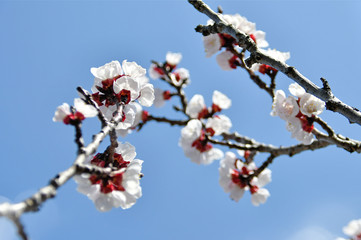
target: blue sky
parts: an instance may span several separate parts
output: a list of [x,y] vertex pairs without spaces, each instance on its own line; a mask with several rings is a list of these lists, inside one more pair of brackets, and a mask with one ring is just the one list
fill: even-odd
[[[190,70],[192,84],[185,89],[189,98],[199,92],[209,105],[213,90],[220,90],[232,99],[232,107],[224,112],[233,122],[232,130],[260,141],[277,145],[289,145],[297,143],[285,129],[283,120],[269,116],[271,105],[270,98],[253,84],[242,70],[224,72],[218,66],[214,58],[206,59],[201,36],[193,30],[197,24],[205,24],[207,19],[185,1],[135,1],[0,1],[0,67],[2,74],[0,93],[2,115],[0,127],[1,141],[0,196],[13,202],[21,201],[46,184],[51,177],[70,166],[75,157],[76,146],[73,141],[73,128],[51,121],[57,106],[65,102],[72,103],[77,94],[75,89],[78,85],[90,90],[93,80],[90,69],[114,60],[129,59],[148,69],[151,60],[163,61],[167,51],[181,52],[184,56],[180,66]],[[209,166],[197,166],[185,157],[178,143],[180,128],[150,122],[142,131],[131,135],[121,141],[128,141],[136,147],[138,158],[144,160],[143,171],[145,176],[141,181],[143,196],[130,210],[115,209],[106,213],[97,212],[91,201],[76,191],[76,184],[72,180],[59,189],[57,197],[45,203],[40,212],[23,215],[23,220],[32,239],[108,239],[112,238],[133,239],[230,239],[252,240],[273,239],[281,240],[330,239],[342,235],[342,228],[352,219],[361,217],[360,167],[361,157],[333,147],[292,157],[278,157],[271,166],[273,180],[267,187],[272,195],[265,204],[257,208],[252,205],[248,194],[237,203],[231,201],[218,184],[218,161]],[[226,1],[205,1],[214,9],[220,4],[228,14],[238,13],[257,23],[257,28],[266,32],[266,38],[272,48],[292,53],[288,64],[295,66],[308,78],[320,85],[319,77],[327,78],[336,96],[350,105],[360,108],[360,61],[358,56],[361,51],[361,18],[359,1]],[[326,112],[321,115],[338,133],[360,140],[361,126],[348,124],[345,118],[337,114]],[[0,239],[17,239],[11,224],[0,219]],[[83,129],[88,143],[100,127],[95,120],[87,120]],[[154,115],[181,118],[169,105],[161,109],[148,109]],[[279,74],[277,78],[277,87],[287,92],[290,80]],[[256,163],[263,161],[266,156],[258,155]],[[154,81],[156,87],[166,87],[159,82]]]

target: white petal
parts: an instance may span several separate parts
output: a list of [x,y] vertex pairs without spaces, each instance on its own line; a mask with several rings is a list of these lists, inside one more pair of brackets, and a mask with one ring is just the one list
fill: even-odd
[[268,190],[263,188],[260,188],[256,193],[252,194],[251,199],[252,204],[255,206],[259,206],[260,204],[264,204],[269,196],[270,196],[270,194]]
[[203,37],[203,41],[204,47],[206,54],[207,59],[216,53],[221,49],[221,40],[218,34],[209,34],[211,35],[205,36]]
[[220,135],[220,134],[229,132],[229,130],[232,126],[231,120],[226,116],[224,115],[219,115],[208,119],[206,124],[206,128],[212,128],[215,132],[214,136],[215,135]]
[[198,114],[206,107],[203,96],[198,94],[197,94],[193,96],[189,102],[186,110],[186,114],[190,116],[192,118],[198,118]]
[[222,70],[229,71],[234,70],[234,68],[232,68],[230,61],[234,56],[235,55],[231,52],[229,51],[225,51],[217,55],[216,59],[218,64],[221,68]]
[[135,147],[129,143],[127,142],[125,143],[118,143],[118,147],[115,150],[116,153],[121,154],[124,160],[127,161],[132,161],[135,157],[136,156]]
[[66,103],[64,103],[60,106],[58,106],[56,111],[52,120],[55,122],[56,121],[61,121],[59,122],[63,121],[66,116],[70,114],[70,106]]
[[166,57],[166,61],[168,64],[173,65],[173,66],[178,65],[182,58],[182,54],[180,53],[167,52]]
[[134,100],[138,98],[140,89],[139,82],[132,78],[133,77],[126,76],[124,76],[116,80],[116,82],[114,82],[113,87],[114,92],[118,94],[122,89],[130,91],[131,95],[131,100]]
[[143,88],[141,89],[140,93],[140,97],[138,99],[139,103],[144,106],[149,107],[152,105],[155,98],[154,94],[154,90],[153,85],[148,83],[149,84],[145,84]]
[[133,78],[137,78],[142,77],[146,74],[146,70],[142,67],[140,66],[135,62],[127,62],[127,60],[124,60],[122,63],[122,67],[125,75],[127,75]]
[[258,185],[259,187],[263,187],[264,186],[270,182],[271,182],[271,170],[267,168],[263,170],[259,175],[257,179],[258,179]]
[[213,92],[212,101],[212,102],[218,106],[222,109],[228,109],[231,105],[231,100],[224,94],[216,90]]
[[103,80],[111,78],[113,78],[122,74],[122,72],[120,64],[118,61],[113,61],[111,62],[106,64],[100,67],[96,68],[91,68],[91,73],[97,78]]
[[82,99],[78,98],[74,99],[74,105],[75,109],[83,114],[85,118],[93,117],[97,116],[98,113],[95,107],[91,105],[85,103]]
[[242,198],[245,191],[245,190],[238,187],[234,187],[231,191],[230,195],[231,199],[237,202]]
[[310,117],[313,115],[317,115],[321,114],[325,107],[325,102],[314,96],[308,93],[305,93],[300,99],[300,103],[299,101],[300,107],[300,111],[305,115]]
[[303,87],[302,87],[298,84],[297,83],[293,83],[289,85],[289,90],[291,94],[297,97],[302,97],[302,95],[306,93]]
[[113,206],[113,199],[111,195],[112,194],[106,194],[100,193],[98,197],[94,201],[94,203],[98,211],[105,212],[111,210]]

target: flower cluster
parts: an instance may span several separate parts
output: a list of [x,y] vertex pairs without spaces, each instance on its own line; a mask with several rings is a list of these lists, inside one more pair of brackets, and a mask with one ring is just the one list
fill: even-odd
[[112,174],[104,176],[98,175],[83,174],[73,177],[78,184],[77,190],[85,195],[93,201],[97,209],[102,212],[111,210],[113,206],[116,208],[120,207],[124,209],[130,208],[142,194],[142,190],[139,181],[141,174],[140,173],[143,161],[135,158],[136,154],[134,146],[128,143],[118,143],[118,146],[113,154],[108,154],[110,152],[98,153],[86,163],[89,164],[104,168],[112,168]]
[[312,131],[314,128],[314,117],[322,113],[325,106],[324,102],[316,97],[306,92],[301,86],[296,83],[294,83],[289,86],[289,91],[296,97],[290,96],[286,98],[284,91],[280,90],[276,91],[272,107],[271,116],[278,116],[287,122],[286,126],[287,130],[291,132],[293,137],[305,144],[311,144],[313,140],[313,136]]
[[[184,68],[177,68],[177,66],[180,62],[183,56],[179,53],[168,52],[166,55],[166,60],[163,64],[156,63],[152,63],[149,69],[149,74],[152,79],[162,79],[170,84],[174,87],[184,87],[190,83],[190,75],[188,70]],[[162,107],[168,99],[169,100],[174,95],[168,90],[164,90],[157,88],[155,90],[155,94],[154,107]]]
[[[214,114],[230,107],[232,101],[226,96],[218,91],[214,91],[212,99],[213,101],[212,107],[208,108],[205,106],[203,95],[195,95],[190,101],[186,110],[186,114],[192,119],[188,123],[181,131],[181,137],[179,143],[183,150],[186,156],[190,158],[192,162],[199,164],[210,164],[215,160],[223,157],[223,153],[220,149],[214,148],[209,142],[209,137],[216,136],[229,131],[232,125],[231,121],[226,115],[214,115]],[[201,122],[206,119],[207,119],[206,123]]]
[[[133,127],[137,113],[142,110],[133,102],[136,100],[142,105],[148,107],[152,105],[154,100],[154,89],[152,84],[148,83],[149,79],[145,76],[146,70],[134,62],[128,62],[124,60],[121,65],[118,61],[113,61],[97,68],[91,68],[91,72],[95,77],[92,89],[93,93],[92,96],[93,100],[97,103],[100,109],[107,119],[111,120],[115,114],[121,114],[122,120],[116,127],[117,130],[126,130]],[[119,106],[124,106],[119,113]]]
[[[348,235],[350,240],[361,240],[361,219],[357,219],[359,220],[354,220],[350,221],[348,225],[343,228],[343,230],[344,234]],[[344,238],[338,238],[335,240],[347,240]]]
[[[227,34],[212,34],[203,37],[203,42],[206,54],[206,57],[210,57],[216,53],[223,48],[227,49],[219,54],[216,58],[217,62],[222,69],[226,71],[232,70],[237,68],[237,66],[240,66],[240,60],[238,54],[231,50],[239,47],[237,41],[231,36]],[[290,54],[288,52],[286,53],[280,52],[274,49],[270,49],[266,50],[262,49],[268,47],[268,43],[265,39],[265,32],[256,29],[256,24],[247,20],[246,18],[239,15],[240,14],[231,15],[225,14],[221,16],[226,23],[231,24],[238,30],[246,34],[253,40],[263,53],[268,55],[280,61],[284,62],[290,58]],[[258,71],[263,74],[271,74],[277,72],[277,70],[268,65],[262,64],[255,64],[252,68],[253,71]],[[206,25],[210,25],[214,24],[214,20],[209,20]]]
[[243,196],[245,191],[249,190],[251,194],[251,201],[253,205],[257,206],[262,203],[265,203],[267,199],[270,195],[269,191],[263,187],[271,181],[271,171],[267,168],[262,171],[258,176],[254,176],[254,174],[257,169],[256,165],[252,162],[248,162],[248,158],[250,153],[247,151],[239,151],[239,154],[244,156],[245,160],[243,161],[235,156],[234,152],[226,152],[225,156],[220,162],[220,166],[219,170],[220,176],[219,182],[225,192],[230,194],[231,199],[237,202]]

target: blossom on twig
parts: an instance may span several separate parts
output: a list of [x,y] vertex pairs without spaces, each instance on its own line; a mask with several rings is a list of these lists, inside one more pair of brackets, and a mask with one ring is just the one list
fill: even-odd
[[75,124],[79,123],[86,118],[93,117],[97,115],[98,113],[96,109],[91,105],[86,104],[83,100],[79,98],[75,98],[74,101],[74,107],[70,107],[67,103],[63,103],[62,105],[58,107],[54,115],[53,120],[54,121],[62,121],[66,124]]
[[[361,219],[357,219],[359,220],[354,220],[350,221],[348,225],[343,228],[343,232],[351,238],[348,239],[355,240],[361,240]],[[335,240],[347,240],[344,238],[338,238]]]
[[220,166],[219,170],[220,176],[219,182],[225,192],[230,194],[231,199],[237,202],[241,199],[245,191],[249,190],[251,193],[251,201],[253,205],[257,206],[266,202],[267,199],[270,195],[269,191],[263,187],[271,181],[271,172],[269,169],[265,169],[257,176],[252,176],[257,168],[254,162],[248,163],[243,162],[241,159],[237,158],[233,152],[226,152],[225,156],[220,162]]
[[220,92],[216,90],[213,92],[212,101],[212,106],[211,108],[207,108],[205,104],[203,96],[198,94],[194,95],[189,102],[186,110],[186,114],[193,118],[201,119],[206,117],[211,114],[211,115],[217,112],[219,112],[223,109],[228,109],[231,105],[231,101],[227,96]]
[[[295,83],[294,83],[289,86],[289,91],[296,97],[290,96],[286,98],[285,93],[281,90],[276,91],[272,106],[271,116],[278,116],[282,119],[286,121],[286,129],[292,133],[292,137],[295,138],[305,144],[311,144],[313,140],[313,136],[312,131],[314,128],[313,121],[314,123],[314,117],[322,113],[325,106],[324,102],[310,94],[306,93],[302,87]],[[297,97],[298,99],[294,98]]]
[[136,154],[134,146],[128,143],[119,143],[113,155],[114,162],[109,162],[109,155],[106,153],[101,154],[99,153],[92,158],[87,164],[95,165],[99,167],[111,167],[116,170],[107,176],[100,176],[87,174],[83,174],[73,177],[78,184],[77,190],[85,195],[93,201],[97,209],[103,212],[111,210],[114,206],[116,208],[120,207],[126,209],[134,205],[137,199],[141,197],[142,191],[139,181],[141,173],[140,173],[143,161],[135,158]]

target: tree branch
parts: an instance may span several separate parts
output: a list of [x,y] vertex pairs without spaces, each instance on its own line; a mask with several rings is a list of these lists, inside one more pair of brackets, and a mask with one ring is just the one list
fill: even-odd
[[326,102],[326,108],[331,111],[339,113],[347,118],[350,123],[356,123],[361,125],[361,112],[356,108],[347,105],[333,95],[330,89],[326,87],[322,88],[319,87],[300,73],[295,68],[273,58],[261,52],[253,40],[245,33],[241,32],[223,19],[221,14],[215,13],[210,7],[200,0],[188,0],[198,11],[206,15],[214,21],[215,25],[205,26],[201,25],[197,26],[196,31],[200,32],[204,35],[208,35],[212,33],[223,33],[228,34],[237,40],[239,46],[249,51],[251,54],[249,58],[245,62],[249,67],[256,63],[260,63],[269,65],[281,72],[299,84],[309,93]]

